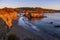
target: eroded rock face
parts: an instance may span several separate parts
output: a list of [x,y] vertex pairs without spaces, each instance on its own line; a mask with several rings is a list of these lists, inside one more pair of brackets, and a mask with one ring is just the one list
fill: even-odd
[[12,26],[12,21],[17,19],[18,18],[17,15],[17,11],[16,13],[13,9],[9,8],[3,8],[5,9],[0,9],[0,18],[2,18],[2,19],[8,26],[10,29]]
[[3,38],[5,38],[7,33],[7,26],[5,22],[0,18],[0,39]]
[[31,17],[36,18],[40,18],[44,17],[43,13],[30,13],[28,12],[24,15],[26,15],[26,17],[30,18]]

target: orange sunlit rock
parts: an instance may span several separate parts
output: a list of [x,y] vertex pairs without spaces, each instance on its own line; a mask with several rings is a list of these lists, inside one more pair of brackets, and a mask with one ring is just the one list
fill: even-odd
[[1,9],[0,12],[0,19],[1,17],[3,21],[4,19],[4,21],[8,26],[10,29],[12,26],[12,21],[17,19],[17,12],[16,12],[12,9],[4,8],[6,9]]
[[41,20],[44,18],[31,18],[32,21]]
[[37,18],[41,17],[40,18],[45,16],[41,13],[39,13],[35,12],[37,13],[31,12],[26,12],[26,14],[25,14],[28,18],[33,17],[39,17]]
[[34,13],[30,13],[33,15],[30,16],[35,17],[43,17],[43,14]]

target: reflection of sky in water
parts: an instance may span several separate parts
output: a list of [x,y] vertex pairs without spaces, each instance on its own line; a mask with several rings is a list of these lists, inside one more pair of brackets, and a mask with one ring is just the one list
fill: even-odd
[[[49,13],[51,14],[46,14],[44,15],[48,17],[46,18],[41,19],[43,20],[32,21],[33,24],[37,25],[38,29],[39,27],[41,31],[42,30],[49,31],[47,32],[53,35],[55,32],[59,37],[60,35],[60,28],[56,28],[53,26],[57,25],[60,25],[60,13],[52,13],[54,14]],[[53,22],[53,24],[50,24],[50,22]],[[43,33],[42,32],[42,34],[43,34]]]
[[[24,28],[31,31],[34,32],[36,35],[43,35],[44,36],[44,34],[46,35],[45,32],[43,30],[45,30],[48,31],[48,33],[54,34],[54,33],[57,33],[59,35],[60,32],[60,28],[54,28],[54,25],[58,25],[59,24],[60,25],[60,13],[53,13],[53,14],[45,14],[45,16],[47,16],[47,18],[40,19],[38,18],[38,20],[36,20],[37,18],[34,18],[34,19],[29,21],[29,20],[27,20],[27,18],[22,17],[18,20],[19,22],[17,23],[22,26]],[[39,29],[40,31],[37,31],[35,29]],[[53,22],[53,24],[50,24],[50,22]],[[25,19],[25,21],[22,20]],[[30,22],[32,22],[30,23]],[[35,20],[35,21],[34,21]],[[26,23],[27,23],[27,24]],[[32,23],[32,24],[31,24]]]
[[36,35],[40,35],[40,29],[36,27],[38,26],[36,26],[31,23],[30,22],[26,17],[20,17],[18,21],[18,25],[22,26],[22,28],[26,29],[26,30],[36,34]]
[[55,13],[51,14],[45,14],[49,19],[58,20],[60,20],[60,13]]
[[54,13],[52,14],[46,14],[44,15],[48,17],[46,19],[45,17],[42,21],[50,23],[48,22],[54,22],[54,24],[60,24],[60,13]]
[[28,29],[33,29],[39,31],[40,31],[37,27],[30,22],[26,17],[20,17],[18,21],[18,25],[21,25],[23,28]]

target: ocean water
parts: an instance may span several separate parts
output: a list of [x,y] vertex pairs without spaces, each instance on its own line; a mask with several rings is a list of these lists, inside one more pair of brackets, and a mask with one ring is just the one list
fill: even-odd
[[[48,16],[45,18],[33,18],[29,19],[23,16],[24,17],[20,17],[18,21],[18,25],[22,26],[23,28],[32,33],[38,36],[43,36],[45,38],[46,36],[46,39],[48,34],[49,38],[51,36],[52,37],[56,36],[58,39],[60,36],[60,27],[55,28],[56,25],[60,25],[60,13],[44,13],[44,16]],[[54,22],[52,24],[49,22]],[[49,35],[50,35],[50,36],[49,37]]]
[[[60,13],[47,13],[46,15],[46,13],[43,15],[48,17],[44,18],[43,18],[39,20],[33,21],[31,22],[39,22],[37,23],[41,22],[48,23],[53,22],[53,24],[60,24]],[[36,17],[36,19],[37,19],[37,18]]]
[[[31,20],[32,23],[37,26],[37,28],[41,30],[40,33],[42,35],[44,36],[45,33],[45,37],[48,34],[48,35],[55,35],[56,37],[60,37],[60,27],[57,27],[57,28],[55,27],[56,25],[60,25],[60,13],[48,13],[48,14],[45,13],[44,16],[48,16],[46,18],[42,18],[43,19],[37,20],[37,17],[35,21],[34,20]],[[53,22],[52,24],[50,22]],[[55,34],[56,34],[56,35]]]

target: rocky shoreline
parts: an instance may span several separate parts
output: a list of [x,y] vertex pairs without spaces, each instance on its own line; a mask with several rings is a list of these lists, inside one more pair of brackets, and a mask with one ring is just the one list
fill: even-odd
[[15,21],[13,26],[9,33],[7,34],[9,35],[13,34],[17,36],[20,40],[24,40],[25,39],[26,40],[28,39],[31,40],[29,39],[34,40],[42,40],[43,38],[35,35],[32,33],[26,30],[20,26],[19,27],[17,21]]
[[[3,24],[3,26],[2,25],[0,25],[0,27],[3,27],[3,28],[1,28],[2,29],[2,31],[4,30],[7,30],[3,32],[3,34],[1,34],[2,32],[0,31],[1,32],[0,35],[1,35],[0,38],[2,37],[7,37],[8,38],[8,40],[10,40],[10,39],[12,40],[14,39],[17,40],[18,39],[18,40],[26,40],[29,39],[30,40],[31,39],[31,40],[40,40],[40,39],[43,39],[33,34],[34,34],[25,30],[24,28],[22,28],[21,26],[18,26],[18,21],[17,20],[16,21],[13,21],[13,25],[12,28],[9,30],[9,32],[7,32],[8,30],[5,28],[4,27],[6,27],[6,23],[5,26],[4,26],[4,23],[2,23]],[[0,40],[7,40],[7,39],[0,39]],[[2,20],[1,22],[3,22]],[[1,23],[0,23],[1,24]],[[6,34],[5,33],[6,33]],[[5,34],[5,35],[4,35]]]

